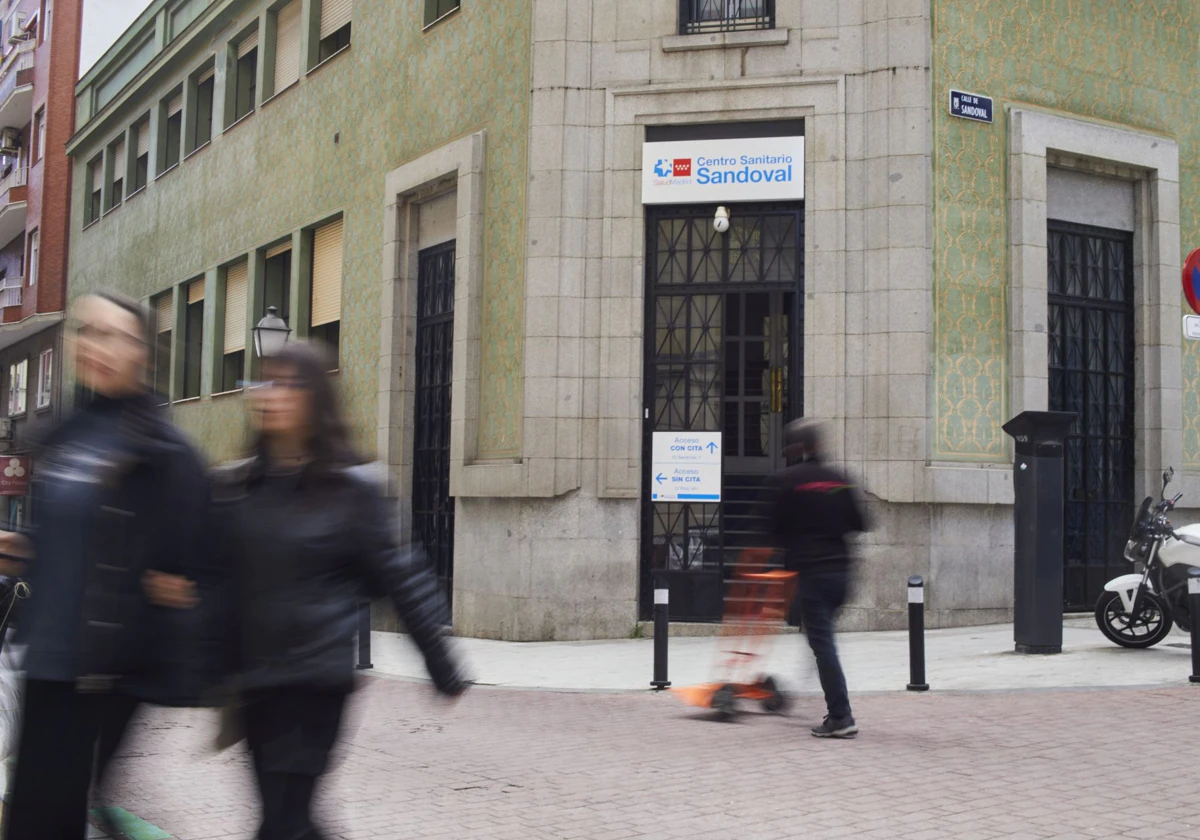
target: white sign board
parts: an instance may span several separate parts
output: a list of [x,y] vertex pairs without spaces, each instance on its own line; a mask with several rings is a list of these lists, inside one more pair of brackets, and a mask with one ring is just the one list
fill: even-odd
[[1192,340],[1200,340],[1200,316],[1196,315],[1185,315],[1183,319],[1183,332],[1185,337]]
[[643,179],[642,200],[644,204],[727,203],[778,200],[798,200],[804,198],[804,136],[645,143],[643,147]]
[[651,467],[651,497],[654,502],[719,502],[721,498],[722,464],[722,434],[705,432],[655,432],[653,436]]

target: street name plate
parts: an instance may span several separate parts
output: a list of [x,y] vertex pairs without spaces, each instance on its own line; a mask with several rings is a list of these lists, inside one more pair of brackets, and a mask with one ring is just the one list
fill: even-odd
[[722,464],[722,434],[718,432],[654,432],[653,436],[650,481],[652,502],[719,502],[721,498]]
[[992,123],[994,118],[994,104],[991,98],[963,91],[951,90],[949,96],[950,112],[952,116],[987,123]]

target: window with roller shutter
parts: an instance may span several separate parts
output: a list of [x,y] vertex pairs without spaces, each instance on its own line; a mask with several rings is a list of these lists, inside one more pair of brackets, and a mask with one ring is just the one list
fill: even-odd
[[318,64],[325,61],[348,47],[351,41],[353,0],[321,0],[321,11],[319,25],[319,37]]
[[162,136],[163,146],[157,171],[160,175],[169,171],[179,164],[181,157],[183,97],[182,90],[178,90],[175,94],[163,101],[163,116],[165,124]]
[[102,211],[102,194],[103,160],[102,156],[98,156],[87,164],[87,202],[85,206],[85,214],[84,225],[91,224],[100,218]]
[[188,298],[185,322],[184,351],[184,386],[182,395],[184,399],[199,397],[201,393],[201,379],[203,352],[203,338],[205,287],[205,280],[201,278],[190,283],[186,286]]
[[257,29],[252,34],[239,43],[237,49],[237,60],[232,89],[234,98],[234,122],[240,120],[254,112],[256,106],[257,88],[257,76],[259,35]]
[[278,95],[299,80],[301,73],[300,57],[302,4],[300,0],[294,0],[276,12],[276,41],[274,71],[273,94]]
[[172,349],[172,340],[174,321],[174,292],[169,290],[155,298],[153,306],[156,318],[156,337],[154,349],[153,378],[155,391],[166,401],[171,401],[170,384]]
[[192,115],[191,125],[192,129],[186,152],[190,154],[211,142],[214,116],[215,78],[215,66],[211,66],[197,74],[195,82],[195,96],[190,110]]
[[261,315],[265,315],[270,307],[274,307],[279,316],[290,325],[290,291],[292,264],[292,250],[291,241],[267,249],[265,253],[263,299]]
[[136,147],[134,169],[132,176],[130,195],[134,194],[145,188],[148,182],[150,137],[150,121],[148,115],[134,127],[133,134]]
[[248,262],[244,261],[228,267],[226,272],[225,295],[224,343],[222,373],[219,390],[224,392],[233,391],[240,387],[239,382],[244,378],[247,320],[248,276]]
[[108,148],[112,160],[111,171],[110,197],[107,209],[111,210],[123,203],[124,195],[125,177],[127,166],[126,141],[122,138]]
[[312,269],[310,331],[311,337],[328,344],[336,357],[339,353],[343,266],[343,242],[344,222],[340,219],[314,231],[312,239]]

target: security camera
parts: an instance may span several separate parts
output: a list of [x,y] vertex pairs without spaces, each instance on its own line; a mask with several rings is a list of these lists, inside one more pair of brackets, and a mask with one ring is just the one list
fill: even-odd
[[724,205],[717,208],[714,220],[714,227],[717,232],[723,234],[729,231],[730,223],[730,215],[728,210]]

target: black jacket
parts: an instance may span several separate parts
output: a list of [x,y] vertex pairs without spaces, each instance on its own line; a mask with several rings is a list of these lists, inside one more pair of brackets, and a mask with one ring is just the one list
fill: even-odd
[[[80,523],[62,520],[39,504],[39,486],[35,469],[32,524],[27,531],[35,547],[28,574],[32,595],[19,615],[18,636],[28,645],[27,658],[36,657],[39,644],[36,628],[47,622],[75,621],[80,638],[77,673],[59,675],[72,680],[84,691],[122,690],[148,701],[176,705],[196,704],[216,677],[221,638],[213,617],[221,611],[219,579],[203,543],[209,509],[208,483],[202,463],[187,439],[173,426],[150,395],[118,402],[114,453],[100,469],[96,509],[90,514],[87,548],[80,563],[59,568],[50,567],[65,560],[37,556],[40,529],[80,527]],[[194,610],[181,611],[152,606],[145,595],[141,578],[148,569],[183,575],[197,583],[202,604]],[[82,610],[66,616],[48,596],[42,583],[57,575],[82,576]],[[79,411],[48,435],[39,448],[39,460],[53,459],[56,451],[69,443],[90,416]]]
[[785,552],[787,568],[806,575],[845,567],[851,556],[846,541],[847,534],[866,531],[867,527],[854,484],[841,472],[817,460],[811,460],[784,468],[770,479],[774,495],[771,519],[776,547]]
[[445,601],[421,551],[399,547],[394,508],[370,466],[341,469],[320,481],[303,474],[291,479],[267,476],[260,461],[250,460],[218,470],[214,491],[222,518],[237,614],[230,660],[234,687],[242,691],[295,686],[334,690],[351,690],[359,607],[364,598],[389,597],[409,633],[423,653],[429,673],[440,690],[454,695],[466,687],[447,636],[449,617]]

